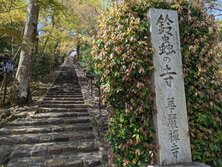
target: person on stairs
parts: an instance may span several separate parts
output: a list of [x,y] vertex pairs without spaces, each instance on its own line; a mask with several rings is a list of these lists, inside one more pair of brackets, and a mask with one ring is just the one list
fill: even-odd
[[68,60],[69,58],[70,63],[75,63],[77,60],[77,53],[76,49],[72,50],[71,50],[68,55]]

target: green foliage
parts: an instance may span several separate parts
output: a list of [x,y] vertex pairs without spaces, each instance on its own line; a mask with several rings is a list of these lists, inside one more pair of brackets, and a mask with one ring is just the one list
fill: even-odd
[[24,24],[25,16],[26,5],[24,0],[17,0],[11,1],[5,0],[1,0],[0,3],[0,49],[0,53],[6,53],[11,56],[13,56],[20,45],[19,42],[21,42],[22,36],[22,29]]
[[[147,33],[148,27],[148,22],[144,16],[139,14],[141,11],[144,13],[143,9],[134,9],[128,4],[124,4],[120,6],[116,6],[102,16],[100,19],[97,37],[94,43],[93,53],[97,70],[102,71],[103,74],[101,79],[104,99],[113,107],[115,112],[110,119],[110,127],[108,138],[110,140],[115,156],[115,161],[118,166],[145,166],[147,163],[152,161],[152,152],[154,151],[153,138],[152,116],[152,104],[151,83],[149,79],[152,73],[152,55],[153,51],[148,42],[149,34]],[[137,13],[133,10],[141,10]]]
[[[63,58],[70,50],[75,48],[77,43],[82,40],[79,36],[80,34],[87,35],[91,32],[94,26],[95,16],[99,13],[97,13],[99,6],[99,0],[92,0],[88,1],[84,0],[75,0],[77,1],[69,0],[37,0],[40,7],[38,23],[38,28],[39,34],[37,38],[37,42],[35,50],[32,57],[33,59],[33,79],[41,78],[45,74],[56,67],[60,63]],[[0,53],[7,53],[13,58],[17,52],[19,54],[18,49],[20,48],[22,41],[22,37],[26,14],[27,6],[27,0],[0,0]],[[15,61],[18,62],[18,55]],[[46,62],[41,61],[44,59]]]
[[[64,58],[70,51],[70,50],[75,48],[76,46],[82,39],[81,33],[90,30],[92,19],[88,18],[94,18],[94,14],[93,12],[96,4],[95,0],[90,1],[86,1],[76,0],[78,1],[66,0],[62,1],[56,0],[39,0],[40,8],[39,26],[38,47],[38,53],[33,56],[33,78],[35,79],[42,78],[42,76],[52,70],[59,65]],[[89,12],[92,15],[88,15]]]
[[216,167],[221,166],[222,144],[221,136],[222,122],[222,100],[221,75],[219,72],[219,64],[221,61],[221,57],[219,53],[218,36],[217,32],[214,28],[214,19],[208,15],[204,9],[203,3],[196,1],[189,2],[185,0],[174,1],[145,0],[138,2],[136,0],[116,6],[103,13],[98,22],[98,33],[93,43],[93,49],[92,53],[94,57],[96,71],[101,74],[101,81],[104,101],[113,108],[111,113],[108,137],[111,144],[117,166],[146,166],[147,163],[153,163],[153,157],[156,153],[157,146],[154,145],[154,135],[152,119],[152,112],[156,112],[153,106],[153,97],[151,83],[151,77],[153,70],[152,60],[153,50],[150,43],[149,27],[149,23],[146,17],[146,13],[151,7],[177,10],[179,15],[181,44],[182,49],[186,94],[193,159],[195,161],[201,161]]
[[34,59],[33,60],[32,76],[33,80],[40,80],[46,75],[50,73],[50,71],[52,71],[57,68],[57,67],[63,63],[64,59],[62,56],[60,56],[56,55],[54,59],[52,61],[52,56],[50,55],[44,54],[40,56],[39,56]]
[[84,43],[81,45],[81,49],[80,53],[81,51],[81,57],[80,55],[79,61],[80,65],[85,69],[87,73],[92,73],[93,69],[92,68],[92,58],[90,54],[91,50],[91,48],[89,44],[88,43]]
[[219,40],[222,41],[222,30],[221,25],[222,21],[220,20],[221,21],[217,21],[217,23],[220,27],[219,29],[218,27],[219,35]]

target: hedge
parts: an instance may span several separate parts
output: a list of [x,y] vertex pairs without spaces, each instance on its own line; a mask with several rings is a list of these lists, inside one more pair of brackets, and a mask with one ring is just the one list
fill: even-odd
[[112,110],[109,121],[110,126],[108,136],[112,149],[114,160],[117,166],[142,167],[154,163],[156,154],[158,147],[154,141],[154,133],[152,114],[156,110],[153,106],[153,99],[151,76],[153,72],[153,61],[152,63],[153,49],[150,43],[149,22],[146,16],[149,8],[159,8],[177,10],[179,15],[180,33],[186,96],[190,133],[192,148],[192,157],[194,161],[200,161],[216,167],[222,166],[222,89],[220,68],[221,58],[221,49],[218,40],[218,31],[214,28],[215,22],[214,18],[207,13],[202,2],[203,1],[171,0],[167,1],[155,0],[132,0],[119,5],[115,5],[102,14],[99,19],[97,28],[98,32],[94,39],[92,53],[95,64],[95,71],[100,74],[100,79],[103,95],[103,99],[108,105],[112,106]]

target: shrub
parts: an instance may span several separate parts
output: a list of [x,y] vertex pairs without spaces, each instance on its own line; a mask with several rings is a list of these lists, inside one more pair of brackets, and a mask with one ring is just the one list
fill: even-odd
[[101,81],[104,101],[113,108],[109,122],[110,126],[108,136],[114,155],[115,161],[118,166],[145,166],[149,163],[153,163],[158,146],[154,144],[154,133],[152,119],[152,112],[156,112],[153,106],[153,99],[151,77],[153,70],[152,58],[153,50],[150,43],[149,24],[146,15],[150,7],[177,10],[179,15],[180,33],[186,94],[192,150],[193,160],[197,161],[201,161],[216,167],[222,166],[222,120],[222,100],[221,75],[219,72],[219,64],[221,60],[221,56],[219,55],[218,36],[217,32],[214,28],[214,19],[207,14],[202,1],[193,1],[189,2],[185,0],[178,1],[142,0],[138,2],[135,0],[129,2],[114,6],[101,15],[98,22],[98,33],[94,39],[92,52],[95,63],[95,70],[102,74]]

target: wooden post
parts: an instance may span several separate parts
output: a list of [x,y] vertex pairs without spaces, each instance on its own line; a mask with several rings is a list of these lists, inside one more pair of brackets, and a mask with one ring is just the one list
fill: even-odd
[[100,117],[101,115],[101,93],[100,84],[98,88],[99,88],[99,107]]
[[7,88],[7,86],[8,74],[6,72],[4,75],[4,82],[3,80],[4,84],[4,89],[3,102],[3,106],[5,104],[5,100]]

